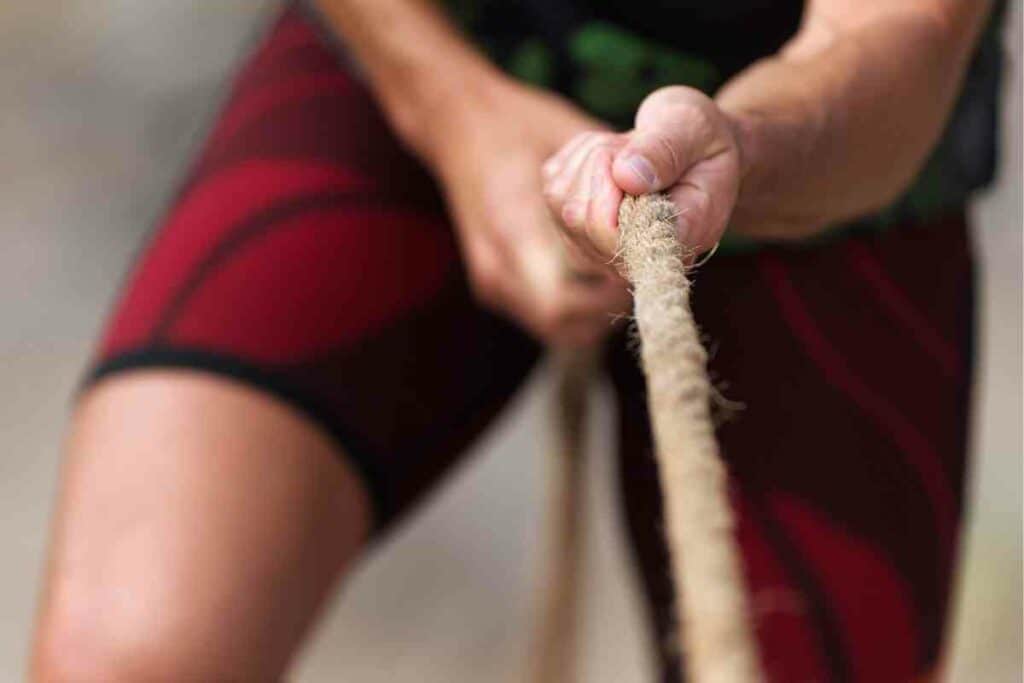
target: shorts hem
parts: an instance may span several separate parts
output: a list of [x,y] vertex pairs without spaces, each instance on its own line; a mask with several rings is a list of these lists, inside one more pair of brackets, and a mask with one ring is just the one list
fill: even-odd
[[373,451],[314,400],[304,396],[302,391],[277,374],[230,355],[207,350],[176,347],[147,347],[117,354],[101,361],[92,367],[82,384],[80,393],[108,377],[126,372],[149,369],[183,369],[210,373],[257,389],[283,402],[299,412],[327,434],[343,453],[343,457],[352,467],[364,486],[371,505],[372,529],[375,534],[388,524],[394,515],[380,474],[374,466]]

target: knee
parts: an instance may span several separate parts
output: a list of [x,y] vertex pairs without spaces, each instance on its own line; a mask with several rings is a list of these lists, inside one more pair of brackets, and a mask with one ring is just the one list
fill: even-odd
[[34,683],[123,683],[145,681],[223,680],[224,671],[215,671],[217,663],[206,653],[199,651],[187,634],[176,632],[152,617],[131,623],[112,615],[92,614],[82,618],[51,613],[37,632],[32,654],[31,679]]
[[40,633],[32,654],[31,679],[34,683],[92,683],[96,681],[115,683],[144,680],[151,681],[170,680],[175,677],[158,658],[151,655],[152,649],[135,643],[120,642],[101,633],[58,633],[60,626]]

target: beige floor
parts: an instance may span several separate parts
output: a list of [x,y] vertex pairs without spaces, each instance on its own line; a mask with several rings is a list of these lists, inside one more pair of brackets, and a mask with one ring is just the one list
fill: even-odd
[[[269,0],[63,0],[45,3],[9,0],[0,4],[0,204],[0,512],[0,682],[21,679],[57,466],[59,439],[72,388],[120,272],[169,191],[195,133],[213,105],[217,85],[269,4]],[[296,668],[298,681],[466,681],[515,679],[524,646],[542,479],[535,438],[541,429],[543,380],[540,376],[479,448],[479,456],[435,498],[430,508],[369,560],[335,603]],[[1001,185],[978,206],[978,240],[984,265],[982,367],[976,425],[976,460],[971,518],[951,666],[953,681],[1021,681],[1021,91],[1018,71],[1007,99],[1007,140]],[[601,451],[592,474],[595,517],[583,681],[643,681],[646,664],[628,570],[619,545],[605,453]],[[608,410],[601,405],[596,437],[606,434]],[[1020,62],[1019,13],[1013,38],[1016,64]]]

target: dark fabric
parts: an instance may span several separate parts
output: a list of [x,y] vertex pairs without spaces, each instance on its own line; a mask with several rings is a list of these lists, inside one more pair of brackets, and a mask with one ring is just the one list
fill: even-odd
[[[756,60],[773,54],[797,31],[805,0],[646,0],[629,4],[612,0],[444,0],[453,18],[502,67],[523,80],[562,92],[586,110],[620,128],[628,128],[642,99],[658,87],[682,83],[713,94],[724,82]],[[1000,80],[1002,71],[1001,29],[1006,2],[997,0],[991,21],[978,44],[959,99],[942,138],[911,187],[885,210],[861,218],[849,226],[883,228],[899,223],[936,217],[963,204],[975,191],[991,183],[996,166]]]
[[[451,468],[519,385],[540,351],[516,326],[481,309],[470,296],[456,243],[437,190],[422,169],[401,151],[362,85],[348,75],[304,15],[289,10],[247,62],[187,181],[129,277],[102,340],[91,381],[143,368],[191,368],[247,383],[293,406],[335,439],[365,482],[380,531],[409,513]],[[941,645],[961,516],[971,364],[972,265],[964,218],[956,213],[941,221],[856,236],[824,246],[717,255],[699,271],[694,310],[713,352],[711,369],[727,398],[744,404],[719,431],[732,473],[739,531],[765,665],[774,681],[906,681],[935,667]],[[641,376],[624,333],[609,344],[606,367],[618,394],[621,493],[629,533],[648,598],[654,643],[669,643],[672,596]],[[677,680],[679,658],[658,645],[664,680]]]
[[[773,249],[713,258],[697,275],[693,310],[712,351],[710,370],[726,398],[739,404],[718,431],[734,479],[733,491],[761,642],[772,681],[907,681],[927,670],[940,656],[963,504],[968,415],[972,370],[973,285],[971,251],[963,217],[953,216],[929,225],[903,225],[900,230],[859,236],[815,249]],[[619,398],[621,493],[657,633],[668,633],[672,590],[662,538],[649,532],[661,523],[661,505],[650,439],[642,379],[636,374],[633,354],[616,346],[609,364]],[[675,680],[670,656],[665,680]]]
[[147,366],[192,366],[259,385],[309,413],[336,436],[363,475],[374,500],[378,525],[387,526],[426,492],[511,394],[539,355],[536,345],[510,324],[473,303],[441,199],[425,172],[399,148],[362,85],[342,70],[333,55],[303,17],[290,11],[245,65],[181,193],[135,267],[104,335],[94,376]]

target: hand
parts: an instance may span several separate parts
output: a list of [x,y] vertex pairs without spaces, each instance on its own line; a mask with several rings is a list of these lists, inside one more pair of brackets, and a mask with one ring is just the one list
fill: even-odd
[[454,219],[474,294],[485,304],[521,322],[535,337],[556,346],[587,346],[596,343],[613,329],[614,316],[629,311],[630,299],[625,283],[610,266],[591,263],[562,238],[542,194],[541,163],[575,134],[601,125],[558,97],[515,82],[502,82],[499,93],[491,93],[485,102],[476,101],[439,123],[425,159],[441,180]]
[[740,183],[740,150],[728,119],[708,96],[692,88],[675,86],[659,89],[647,97],[637,112],[634,130],[623,134],[594,131],[578,134],[543,165],[544,193],[553,214],[560,217],[565,235],[595,262],[608,262],[616,253],[618,242],[618,210],[624,193],[636,195],[665,190],[677,207],[679,238],[689,256],[711,249],[720,239],[735,205]]

